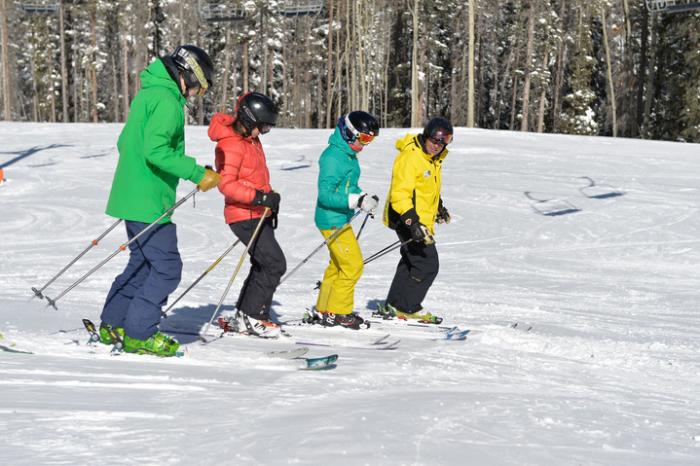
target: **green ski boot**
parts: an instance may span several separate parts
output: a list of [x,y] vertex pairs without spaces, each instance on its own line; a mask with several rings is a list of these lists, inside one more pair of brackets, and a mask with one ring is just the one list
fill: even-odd
[[111,334],[111,330],[114,330],[123,340],[125,333],[123,327],[114,327],[102,321],[99,328],[99,332],[100,342],[106,345],[115,345],[116,341]]
[[158,331],[146,340],[141,340],[132,338],[127,335],[123,337],[124,346],[123,348],[125,352],[139,354],[149,354],[162,357],[167,357],[178,356],[178,349],[180,345],[178,341],[167,335]]
[[387,303],[385,304],[378,304],[376,311],[374,311],[372,315],[375,317],[380,317],[384,319],[392,319],[396,317],[396,309],[392,306]]
[[396,318],[402,320],[416,320],[421,323],[436,324],[436,325],[442,323],[443,319],[430,313],[421,313],[420,311],[412,313],[404,312],[399,310],[390,304],[386,303],[386,304],[378,306],[378,311],[384,319]]

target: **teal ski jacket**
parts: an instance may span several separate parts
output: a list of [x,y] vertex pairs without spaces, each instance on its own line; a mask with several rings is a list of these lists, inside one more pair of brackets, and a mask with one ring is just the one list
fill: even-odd
[[321,230],[343,227],[352,217],[355,209],[349,209],[349,194],[358,194],[362,192],[358,185],[359,178],[361,173],[357,155],[342,137],[337,127],[329,139],[329,145],[320,156],[319,162],[318,193],[315,214],[315,225]]

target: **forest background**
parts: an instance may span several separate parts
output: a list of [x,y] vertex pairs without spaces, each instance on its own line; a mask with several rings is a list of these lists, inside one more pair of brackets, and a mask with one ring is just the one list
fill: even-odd
[[190,103],[189,123],[206,124],[215,111],[232,111],[238,94],[253,90],[271,95],[281,108],[280,127],[331,128],[339,114],[361,108],[378,116],[383,127],[417,127],[434,115],[445,115],[456,125],[483,128],[700,142],[700,8],[677,13],[650,12],[644,0],[250,0],[246,1],[108,0],[0,0],[1,119],[13,121],[60,122],[125,122],[131,100],[139,88],[139,73],[156,57],[170,52],[179,44],[192,43],[210,52],[216,67],[214,91]]

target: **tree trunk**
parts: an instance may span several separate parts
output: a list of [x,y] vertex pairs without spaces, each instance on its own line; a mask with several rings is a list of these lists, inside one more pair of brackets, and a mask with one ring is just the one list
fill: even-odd
[[242,61],[243,65],[243,94],[247,94],[249,87],[249,43],[248,39],[244,39],[242,46],[243,50],[242,56],[243,55]]
[[643,130],[641,134],[642,138],[650,137],[652,134],[649,128],[650,124],[651,112],[653,106],[655,93],[655,85],[657,70],[656,71],[658,34],[657,29],[657,14],[652,14],[651,31],[651,61],[649,65],[649,72],[647,78],[647,83],[646,87],[647,91],[644,112],[644,117],[642,126]]
[[92,122],[97,124],[98,120],[97,75],[97,67],[96,63],[97,57],[96,50],[97,52],[97,3],[93,2],[90,6],[90,20],[91,42],[92,48],[89,59],[90,59],[89,70],[90,75],[91,101],[90,105]]
[[[80,122],[81,112],[81,99],[79,98],[78,83],[81,80],[79,75],[81,70],[79,66],[76,66],[74,70],[74,74],[72,82],[73,108],[73,122]],[[72,63],[78,64],[79,57],[75,45],[72,48]]]
[[225,46],[222,81],[219,87],[221,96],[219,107],[219,112],[226,112],[226,102],[228,97],[227,95],[229,76],[229,66],[231,58],[230,53],[231,48],[229,45],[231,42],[231,30],[229,27],[226,31]]
[[369,111],[369,92],[366,53],[365,32],[369,29],[365,23],[370,17],[370,15],[359,14],[357,10],[361,11],[366,11],[371,7],[362,0],[359,2],[355,2],[356,6],[356,14],[357,22],[360,26],[357,31],[357,41],[359,45],[358,50],[358,60],[359,75],[357,80],[360,84],[360,93],[359,106],[362,110]]
[[469,0],[468,23],[469,47],[469,64],[468,93],[467,116],[467,127],[471,128],[475,126],[475,84],[474,80],[475,70],[475,62],[474,58],[475,54],[475,37],[474,28],[475,18],[476,0]]
[[521,131],[525,132],[529,130],[529,101],[531,81],[533,47],[534,39],[534,34],[535,12],[536,0],[529,0],[528,29],[528,35],[525,61],[526,59],[523,89],[522,112]]
[[333,38],[334,30],[333,26],[334,18],[334,0],[329,0],[328,13],[328,21],[329,27],[328,34],[327,57],[326,93],[325,128],[331,128],[333,92],[333,45],[334,47]]
[[[559,128],[559,120],[561,112],[561,98],[563,82],[564,68],[564,64],[566,56],[566,38],[562,37],[557,46],[557,61],[553,94],[552,121],[552,126],[551,130],[554,132],[558,132]],[[561,0],[559,15],[560,20],[562,25],[560,29],[565,30],[567,22],[565,17],[566,13],[566,0]]]
[[119,95],[119,77],[118,79],[119,72],[116,60],[115,59],[114,54],[110,54],[110,58],[112,73],[112,84],[113,84],[111,105],[113,109],[113,121],[118,123],[119,119],[119,106],[120,102]]
[[511,112],[511,116],[509,128],[511,131],[515,129],[515,120],[517,112],[516,105],[517,107],[517,97],[518,81],[519,81],[517,76],[515,76],[512,81],[512,89]]
[[[541,90],[539,102],[539,108],[537,128],[537,133],[544,133],[544,125],[546,105],[546,94],[547,88],[546,84],[543,79],[541,86]],[[549,57],[549,48],[547,47],[545,51],[542,67],[543,70],[547,69],[548,65]]]
[[126,33],[122,35],[122,80],[121,84],[122,88],[122,121],[127,121],[129,110],[130,101],[129,94],[129,77],[128,54],[128,48],[129,46]]
[[61,0],[59,11],[59,29],[60,51],[61,79],[62,111],[62,118],[64,123],[69,122],[68,87],[68,74],[66,61],[65,38],[64,9],[65,9],[64,5],[65,1]]
[[648,65],[648,57],[649,13],[645,7],[642,12],[642,16],[640,52],[640,62],[637,81],[636,112],[636,125],[637,135],[641,135],[644,121],[644,89]]
[[7,20],[8,14],[7,0],[0,0],[0,40],[1,44],[0,51],[2,54],[3,86],[3,119],[6,121],[12,121],[12,104],[11,81],[11,75],[9,53],[9,34],[8,29],[9,25]]
[[411,70],[411,127],[416,129],[420,124],[420,99],[418,73],[418,38],[419,16],[420,0],[413,0],[413,8],[410,8],[412,16],[412,25],[413,29],[412,34],[412,47]]
[[603,39],[606,57],[607,77],[608,82],[612,115],[612,120],[613,137],[617,137],[617,112],[615,90],[613,79],[612,64],[607,29],[607,19],[605,10],[605,6],[601,6],[601,11],[600,9],[603,32]]
[[[500,129],[501,127],[502,103],[506,97],[507,85],[509,81],[514,82],[511,78],[511,67],[515,62],[519,56],[519,36],[516,34],[514,42],[510,48],[502,80],[500,91],[500,98],[498,98],[494,129]],[[515,113],[515,107],[513,106],[511,113]],[[509,128],[512,129],[512,123]]]
[[[388,124],[388,112],[389,90],[389,66],[391,58],[390,47],[387,47],[386,51],[384,67],[383,72],[383,100],[381,109],[382,111],[382,127],[386,127]],[[386,39],[385,44],[391,44],[391,26],[387,30],[387,35]]]

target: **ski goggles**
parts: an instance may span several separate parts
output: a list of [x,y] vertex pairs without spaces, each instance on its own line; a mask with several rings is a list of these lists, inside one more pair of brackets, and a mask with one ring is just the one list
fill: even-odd
[[452,134],[448,134],[436,133],[435,135],[428,138],[433,144],[439,145],[446,146],[452,142],[453,136]]
[[257,127],[261,135],[262,134],[267,134],[271,129],[273,125],[271,125],[266,123],[262,123],[257,126]]
[[357,140],[362,146],[370,144],[374,139],[376,135],[359,132],[357,135]]
[[186,49],[179,48],[177,52],[180,57],[185,61],[197,80],[200,88],[197,94],[200,97],[205,95],[209,87],[209,83],[207,79],[204,72],[199,64],[190,54]]

